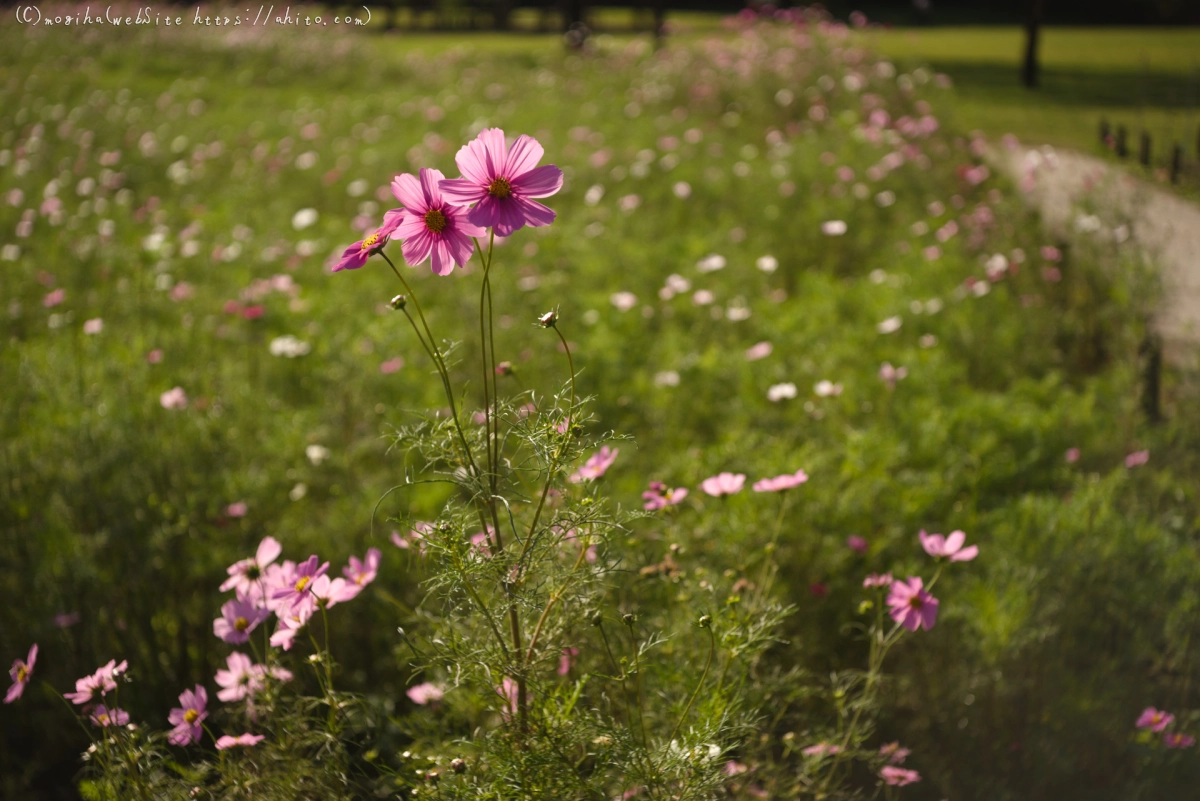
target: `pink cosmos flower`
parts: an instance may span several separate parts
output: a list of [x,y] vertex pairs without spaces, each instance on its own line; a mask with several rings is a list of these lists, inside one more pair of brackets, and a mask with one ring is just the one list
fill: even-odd
[[248,733],[244,733],[235,737],[230,735],[224,735],[217,740],[215,746],[217,750],[224,750],[235,747],[252,747],[266,738],[262,735],[256,735]]
[[450,203],[463,206],[475,204],[466,217],[472,225],[493,228],[496,236],[509,236],[525,225],[537,227],[554,222],[555,212],[532,199],[548,197],[558,192],[563,183],[563,172],[554,165],[536,166],[544,154],[544,149],[534,138],[525,135],[519,136],[510,147],[506,146],[504,132],[499,128],[484,129],[476,139],[463,146],[456,156],[456,163],[464,177],[440,182],[441,191]]
[[902,764],[911,753],[911,750],[900,746],[896,741],[880,746],[879,752],[880,756],[886,758],[890,764],[895,765]]
[[404,240],[402,250],[406,262],[411,266],[417,266],[429,258],[433,273],[442,276],[450,274],[454,267],[463,265],[469,260],[473,248],[472,237],[479,237],[487,233],[470,219],[470,213],[452,198],[443,196],[445,186],[453,182],[444,180],[443,174],[436,169],[420,168],[418,179],[407,173],[396,177],[392,185],[392,192],[404,207],[396,234]]
[[432,683],[425,682],[409,688],[406,692],[407,697],[414,703],[423,706],[431,703],[435,703],[443,698],[444,694],[444,689]]
[[495,687],[496,692],[505,700],[506,704],[501,713],[507,718],[510,714],[514,715],[518,712],[519,694],[519,685],[513,678],[505,676],[500,686]]
[[884,780],[886,784],[894,786],[903,786],[921,781],[919,773],[914,770],[906,769],[890,765],[886,765],[880,771],[880,777]]
[[911,577],[906,581],[897,580],[892,583],[887,601],[890,608],[890,615],[895,621],[910,631],[915,631],[922,626],[928,631],[935,625],[939,601],[923,589],[923,583],[921,577]]
[[5,695],[4,703],[8,704],[12,703],[22,696],[26,686],[30,679],[35,665],[38,653],[38,646],[35,642],[29,650],[27,658],[23,661],[19,659],[15,660],[10,670],[10,675],[13,682]]
[[161,349],[156,348],[147,353],[146,358],[147,363],[152,364],[157,364],[161,362],[163,357],[163,353]]
[[557,671],[558,675],[563,676],[567,675],[570,671],[574,659],[579,653],[579,649],[574,647],[567,647],[562,649],[560,656],[560,663]]
[[[240,701],[252,695],[262,687],[262,680],[266,674],[265,666],[254,665],[249,657],[239,652],[233,652],[227,658],[227,670],[218,670],[215,677],[215,682],[223,688],[217,694],[218,699],[225,702]],[[290,679],[290,673],[286,677],[276,676],[284,680]]]
[[868,544],[866,539],[858,535],[852,535],[846,539],[847,547],[859,553],[866,553],[868,549]]
[[965,533],[957,530],[945,537],[939,534],[929,535],[922,529],[918,534],[922,547],[927,553],[935,558],[948,557],[951,562],[969,561],[974,559],[978,554],[978,546],[973,545],[963,549],[965,541]]
[[177,386],[160,394],[160,404],[164,409],[173,410],[178,410],[185,409],[188,404],[188,399],[184,390]]
[[103,697],[110,691],[115,690],[117,686],[115,679],[127,670],[128,664],[124,659],[119,665],[114,660],[110,660],[107,664],[99,668],[95,673],[77,680],[75,693],[66,693],[64,697],[78,705],[86,704],[96,695]]
[[746,773],[749,769],[745,764],[732,760],[725,764],[721,771],[728,776],[734,776]]
[[57,614],[54,618],[54,626],[61,628],[66,628],[74,625],[79,622],[81,617],[78,612],[66,612]]
[[168,720],[175,727],[168,735],[168,740],[172,745],[183,746],[199,742],[203,733],[202,722],[207,718],[207,692],[203,686],[197,684],[194,691],[186,689],[179,697],[181,707],[170,710]]
[[353,555],[349,557],[349,565],[343,569],[343,574],[350,583],[360,588],[364,587],[374,581],[376,577],[381,558],[380,550],[372,547],[367,550],[365,557],[361,561]]
[[379,369],[382,374],[387,375],[394,374],[404,367],[404,359],[398,356],[380,363]]
[[735,474],[727,472],[723,472],[717,475],[704,480],[701,484],[701,489],[707,494],[713,497],[735,494],[742,490],[746,476],[742,474]]
[[258,625],[269,617],[271,611],[258,607],[255,603],[240,598],[228,601],[221,607],[222,617],[213,620],[213,634],[228,643],[239,644],[248,642],[250,634]]
[[403,220],[400,209],[393,209],[385,213],[383,224],[370,235],[346,248],[340,260],[332,266],[331,272],[360,268],[365,265],[371,255],[382,250]]
[[318,605],[329,609],[339,603],[354,599],[362,591],[362,586],[349,582],[339,577],[331,579],[325,574],[315,579],[310,588],[311,595]]
[[762,359],[768,356],[772,353],[773,347],[772,343],[767,341],[763,341],[758,343],[746,350],[744,356],[747,361],[754,361]]
[[802,754],[806,756],[813,756],[822,757],[839,753],[842,750],[840,746],[831,744],[826,742],[821,742],[802,749]]
[[1131,453],[1125,458],[1125,465],[1128,469],[1148,463],[1149,453],[1148,449]]
[[255,557],[239,561],[227,569],[229,577],[219,587],[222,592],[233,589],[241,596],[247,596],[256,588],[268,566],[272,564],[282,551],[282,545],[272,537],[267,536],[259,544]]
[[90,716],[90,719],[94,725],[105,728],[111,726],[123,726],[129,723],[130,718],[127,712],[118,708],[109,709],[103,704],[99,704],[93,710]]
[[272,597],[280,608],[298,607],[305,601],[309,594],[312,582],[319,577],[325,574],[330,564],[325,562],[318,565],[319,560],[316,555],[311,555],[306,561],[296,566],[286,585],[275,591]]
[[276,610],[279,615],[277,628],[268,641],[272,647],[280,647],[286,651],[290,650],[296,637],[317,609],[315,597],[310,596],[306,602],[289,610],[281,609]]
[[1065,454],[1065,460],[1069,463],[1074,463],[1079,460],[1081,453],[1079,448],[1069,448]]
[[1135,724],[1137,728],[1148,728],[1155,732],[1161,732],[1173,723],[1175,719],[1174,715],[1164,711],[1161,711],[1153,707],[1148,707],[1143,712]]
[[46,294],[43,299],[43,306],[47,308],[53,307],[62,303],[65,297],[65,289],[59,288]]
[[890,390],[895,388],[897,382],[907,377],[907,369],[904,367],[895,367],[888,362],[884,362],[881,366],[879,373],[880,378]]
[[756,492],[775,492],[787,490],[801,485],[807,482],[809,477],[805,471],[801,469],[792,474],[784,474],[771,478],[764,478],[754,483],[751,488]]
[[225,513],[228,517],[235,518],[240,518],[245,516],[248,511],[248,507],[246,503],[241,501],[228,505],[225,509]]
[[567,479],[573,483],[579,483],[583,481],[590,481],[602,477],[615,460],[619,453],[619,449],[602,446],[600,450],[589,457],[585,463]]
[[653,511],[677,504],[687,497],[689,490],[685,488],[670,489],[662,482],[652,480],[647,491],[643,492],[642,496],[645,502],[644,509],[648,511]]
[[1163,734],[1163,740],[1166,747],[1174,749],[1189,748],[1195,745],[1196,741],[1194,737],[1180,732],[1168,732]]
[[86,335],[95,335],[100,333],[103,329],[103,320],[100,318],[94,318],[86,321],[83,326],[83,333]]
[[873,588],[890,587],[894,580],[890,573],[882,574],[870,574],[863,579],[863,588]]
[[419,554],[424,555],[425,549],[425,536],[434,530],[434,524],[419,521],[412,524],[407,537],[394,530],[390,537],[392,542],[397,548],[407,549],[416,542]]

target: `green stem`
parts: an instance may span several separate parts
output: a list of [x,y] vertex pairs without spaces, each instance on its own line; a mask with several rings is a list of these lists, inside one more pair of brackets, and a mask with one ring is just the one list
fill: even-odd
[[673,741],[691,709],[694,702],[706,679],[713,659],[715,654],[715,637],[710,624],[707,628],[710,636],[710,651],[701,677],[691,695],[686,706],[670,736],[668,742]]
[[756,593],[755,606],[759,605],[768,591],[775,575],[772,569],[775,563],[774,554],[777,542],[781,529],[788,498],[786,490],[781,493],[780,508],[773,534],[767,549],[764,559],[762,574]]
[[406,290],[413,303],[425,332],[426,337],[422,337],[421,332],[405,307],[404,312],[422,345],[432,360],[440,375],[447,400],[451,410],[451,415],[458,435],[465,459],[471,468],[474,475],[479,475],[479,471],[463,432],[446,365],[426,320],[417,297],[404,277],[381,249],[379,253],[389,265]]
[[567,412],[565,437],[560,442],[552,459],[542,491],[530,527],[529,531],[518,562],[523,562],[526,555],[533,542],[535,532],[548,495],[549,490],[563,452],[572,435],[574,413],[576,401],[576,391],[575,370],[569,345],[558,328],[554,326],[555,331],[563,345],[568,360],[571,382],[571,402]]
[[639,717],[639,723],[641,731],[643,749],[646,749],[648,742],[645,729],[643,696],[642,693],[642,684],[640,678],[640,653],[634,629],[634,622],[629,622],[628,627],[632,643],[635,662],[635,683],[637,692],[637,696]]

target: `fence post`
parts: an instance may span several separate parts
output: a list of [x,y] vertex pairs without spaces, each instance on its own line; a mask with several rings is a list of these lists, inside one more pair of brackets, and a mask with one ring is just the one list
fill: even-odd
[[1181,145],[1177,143],[1173,148],[1170,173],[1170,179],[1172,184],[1178,183],[1181,175],[1182,167],[1182,161],[1183,149]]
[[1127,131],[1124,125],[1119,125],[1117,129],[1116,142],[1116,154],[1122,159],[1128,157]]
[[1146,167],[1150,167],[1151,155],[1151,138],[1148,132],[1142,131],[1140,139],[1140,145],[1139,160],[1140,164]]
[[1110,127],[1107,119],[1102,118],[1099,125],[1099,138],[1101,143],[1106,146],[1109,146],[1110,131]]
[[1157,423],[1162,421],[1160,400],[1161,392],[1162,352],[1162,345],[1161,338],[1151,331],[1147,331],[1145,338],[1138,349],[1143,361],[1142,382],[1142,408],[1148,420],[1152,423]]

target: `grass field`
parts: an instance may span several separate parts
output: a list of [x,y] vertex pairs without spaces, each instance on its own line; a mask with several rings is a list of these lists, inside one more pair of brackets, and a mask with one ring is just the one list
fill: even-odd
[[[160,730],[181,688],[211,681],[231,650],[211,634],[226,568],[271,534],[292,558],[315,551],[336,563],[373,545],[385,550],[379,577],[335,636],[343,686],[386,711],[384,763],[411,747],[445,754],[500,718],[466,710],[441,718],[405,698],[412,663],[396,627],[421,635],[424,564],[386,535],[443,513],[445,490],[387,491],[427,464],[391,449],[396,430],[447,404],[429,360],[389,301],[402,288],[376,258],[360,271],[329,274],[329,262],[395,206],[388,181],[425,165],[456,176],[455,152],[487,125],[536,136],[566,176],[553,226],[519,231],[497,249],[495,351],[516,370],[499,381],[508,396],[541,403],[564,385],[563,355],[536,317],[556,307],[579,370],[579,395],[594,397],[587,437],[628,436],[600,488],[617,505],[638,510],[650,480],[692,490],[677,514],[636,521],[619,540],[610,600],[655,622],[660,611],[723,609],[779,555],[778,599],[797,608],[758,670],[796,676],[791,692],[762,698],[763,719],[728,751],[766,777],[775,759],[842,733],[847,711],[825,677],[863,665],[864,573],[929,573],[916,532],[965,530],[981,556],[939,583],[940,622],[897,650],[867,752],[901,739],[924,778],[910,797],[1034,801],[1184,797],[1200,778],[1197,749],[1169,749],[1133,724],[1147,705],[1173,710],[1184,733],[1200,726],[1197,524],[1200,519],[1197,400],[1167,378],[1166,421],[1156,426],[1141,413],[1143,321],[1157,290],[1148,266],[1107,217],[1076,239],[1050,242],[1011,184],[985,170],[969,128],[1081,145],[1094,127],[1082,109],[1130,109],[1102,87],[1136,69],[1100,66],[1090,42],[1174,42],[1174,34],[1047,34],[1047,86],[1069,99],[1065,75],[1080,74],[1088,105],[1029,115],[1026,129],[1001,124],[1024,96],[998,87],[1010,32],[868,32],[883,60],[835,27],[815,34],[767,24],[710,38],[698,28],[656,54],[648,37],[601,37],[585,52],[566,52],[555,37],[140,31],[31,31],[0,22],[0,540],[0,657],[18,656],[39,641],[38,685],[0,712],[0,795],[12,799],[74,798],[85,737],[53,695],[110,658],[129,658],[137,688],[121,698],[139,725]],[[476,382],[478,264],[444,279],[401,264],[434,325],[460,343],[450,371],[463,392],[463,423],[486,404]],[[810,475],[791,513],[748,490],[720,501],[700,491],[701,480],[727,469],[759,478],[804,468]],[[1182,35],[1169,60],[1161,46],[1162,75],[1178,76],[1188,57]],[[718,792],[749,800],[762,787],[733,779]],[[846,788],[875,792],[875,773],[847,773]],[[919,60],[958,78],[949,90]]]

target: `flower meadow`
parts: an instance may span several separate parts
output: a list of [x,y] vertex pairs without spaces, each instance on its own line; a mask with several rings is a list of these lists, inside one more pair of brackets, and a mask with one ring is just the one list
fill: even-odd
[[820,9],[734,17],[719,34],[668,42],[595,37],[578,50],[398,46],[387,37],[280,33],[0,29],[0,284],[5,302],[1,647],[15,659],[0,719],[5,798],[1139,798],[1177,794],[1200,778],[1200,705],[1195,698],[1196,452],[1193,390],[1170,376],[1163,423],[1142,415],[1140,346],[1156,289],[1127,223],[1093,208],[1071,237],[1046,232],[1012,187],[988,172],[983,135],[955,129],[951,78],[881,59]]

